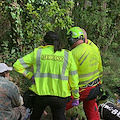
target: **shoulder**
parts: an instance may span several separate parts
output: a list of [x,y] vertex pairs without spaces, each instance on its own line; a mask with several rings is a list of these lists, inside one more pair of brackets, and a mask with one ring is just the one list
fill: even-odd
[[40,46],[36,48],[34,48],[34,51],[36,51],[36,50],[45,48],[45,46]]
[[34,49],[35,52],[37,50],[48,49],[46,50],[50,49],[54,49],[54,46],[52,45],[48,45],[44,46],[39,46],[39,47]]
[[91,40],[87,39],[88,41],[87,45],[88,43],[89,45],[93,42]]
[[98,46],[90,40],[88,38],[88,44],[94,48],[94,49],[99,50]]
[[72,56],[72,51],[65,49],[65,52],[68,53],[69,56]]
[[80,44],[73,49],[72,48],[72,53],[74,51],[75,52],[79,52],[84,50],[82,49],[86,49],[89,48],[89,45],[85,43],[81,43],[83,44]]
[[8,89],[12,91],[13,90],[18,89],[17,85],[16,85],[11,81],[10,81],[6,78],[0,78],[0,86],[4,89]]
[[78,57],[83,55],[83,54],[87,53],[91,51],[91,46],[85,43],[83,43],[79,45],[73,49],[72,48],[72,53],[74,56],[78,56]]
[[66,52],[71,53],[71,51],[67,49],[64,49],[63,47],[62,51]]
[[66,49],[62,49],[69,53],[71,53],[71,51]]
[[44,47],[45,49],[45,46],[40,46],[36,48],[34,48],[33,52],[30,53],[36,54],[39,50],[40,53]]

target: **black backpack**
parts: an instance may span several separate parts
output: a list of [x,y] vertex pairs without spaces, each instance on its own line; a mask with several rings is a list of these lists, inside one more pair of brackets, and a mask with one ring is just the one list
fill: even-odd
[[116,106],[112,103],[107,101],[107,102],[104,103],[99,105],[98,107],[100,114],[101,119],[108,120],[120,120],[120,108]]
[[36,94],[32,91],[28,89],[24,94],[23,96],[23,100],[24,104],[23,105],[27,108],[33,108],[33,105]]

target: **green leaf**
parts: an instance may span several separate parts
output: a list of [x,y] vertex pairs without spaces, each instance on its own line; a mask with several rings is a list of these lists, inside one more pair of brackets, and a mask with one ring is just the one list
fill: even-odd
[[11,15],[13,19],[16,19],[16,14],[13,12],[11,12]]
[[11,51],[11,53],[12,55],[15,51],[14,47]]

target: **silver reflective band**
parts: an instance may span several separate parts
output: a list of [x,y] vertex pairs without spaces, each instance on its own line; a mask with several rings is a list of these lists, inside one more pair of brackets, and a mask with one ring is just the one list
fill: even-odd
[[42,48],[37,50],[37,54],[36,61],[37,67],[35,75],[35,77],[40,77],[40,59]]
[[64,60],[62,70],[62,74],[65,75],[65,71],[67,67],[68,63],[68,52],[66,51],[64,51]]
[[72,90],[72,93],[76,94],[79,93],[79,89],[77,90]]
[[19,61],[24,68],[27,68],[28,66],[25,62],[23,58],[20,58]]
[[79,78],[89,77],[99,72],[99,70],[98,70],[91,72],[91,73],[79,75]]
[[[20,58],[19,61],[24,68],[27,68],[28,66],[25,62],[23,58]],[[29,71],[25,70],[23,74],[26,76],[27,75]]]
[[25,70],[23,74],[26,75],[30,72],[26,70]]
[[[68,76],[65,76],[61,77],[61,75],[48,73],[39,73],[39,77],[46,78],[44,77],[48,77],[56,79],[61,79],[62,78],[64,80],[68,80]],[[36,76],[35,75],[35,77],[36,77]]]
[[72,75],[76,75],[77,74],[77,70],[73,71],[69,71],[71,72],[68,74]]
[[65,76],[65,71],[67,67],[68,61],[68,52],[66,51],[64,51],[64,60],[63,64],[62,71],[61,75],[57,74],[45,73],[41,73],[40,70],[40,66],[41,62],[40,64],[40,58],[42,49],[38,49],[36,58],[37,68],[35,75],[35,77],[42,77],[43,78],[48,77],[56,79],[67,80],[68,80],[68,76]]
[[86,81],[79,82],[79,85],[87,84],[93,79],[97,76],[99,77],[99,74],[97,74],[97,75]]

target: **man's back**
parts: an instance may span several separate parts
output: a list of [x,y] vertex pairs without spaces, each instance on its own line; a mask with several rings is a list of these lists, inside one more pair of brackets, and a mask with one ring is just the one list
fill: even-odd
[[102,65],[102,61],[100,51],[96,44],[94,44],[91,40],[87,39],[88,41],[88,43],[91,47],[92,45],[92,48],[96,51],[100,58],[99,61],[100,59],[99,64],[100,62],[99,66],[100,78],[102,75],[103,69]]
[[0,77],[0,120],[2,120],[4,117],[4,120],[13,120],[15,119],[15,115],[12,109],[13,107],[18,106],[21,104],[19,103],[21,102],[17,101],[19,96],[17,91],[17,87],[13,84],[15,83],[13,83],[6,78],[2,77]]
[[85,43],[82,43],[72,50],[73,56],[77,65],[77,68],[79,76],[79,81],[80,87],[81,87],[88,84],[88,83],[93,81],[94,80],[99,77],[99,70],[98,72],[99,64],[99,60],[100,58],[97,52],[89,45]]

